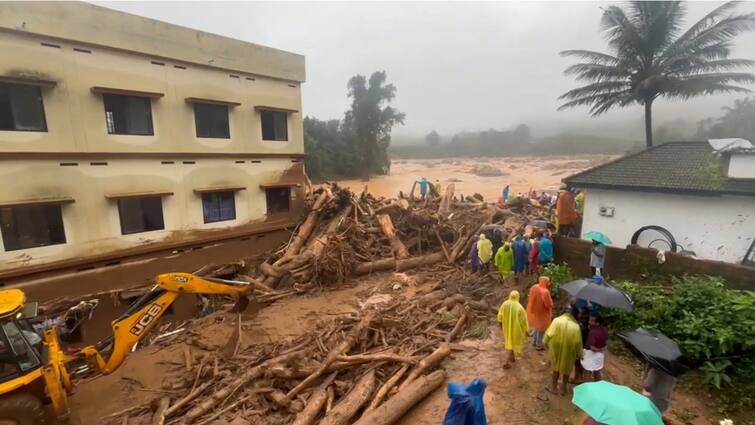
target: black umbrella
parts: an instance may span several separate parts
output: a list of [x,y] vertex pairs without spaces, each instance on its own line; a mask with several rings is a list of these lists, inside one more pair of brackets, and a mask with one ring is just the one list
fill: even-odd
[[629,295],[618,289],[606,283],[599,283],[590,279],[579,279],[563,285],[560,288],[576,298],[582,299],[593,302],[605,307],[612,307],[632,311],[634,310],[634,304]]
[[677,343],[661,333],[657,333],[646,330],[642,328],[637,329],[619,332],[618,336],[636,356],[643,359],[652,366],[657,368],[677,378],[688,369],[678,361],[683,356]]

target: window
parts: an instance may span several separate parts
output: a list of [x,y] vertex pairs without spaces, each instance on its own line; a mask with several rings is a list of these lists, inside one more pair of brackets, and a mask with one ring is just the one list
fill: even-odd
[[6,251],[10,251],[66,243],[60,203],[52,205],[40,205],[0,208],[0,225],[4,247]]
[[284,212],[288,212],[290,208],[290,187],[282,187],[280,188],[266,188],[267,213],[270,214]]
[[194,103],[194,112],[197,137],[208,138],[230,138],[228,105],[222,105],[203,103]]
[[151,196],[153,197],[128,198],[118,199],[118,205],[122,234],[128,234],[158,230],[164,229],[164,224],[161,197]]
[[202,199],[204,222],[208,223],[231,220],[235,219],[235,191],[222,191],[220,192],[211,192],[202,194]]
[[46,132],[47,130],[42,98],[39,86],[22,84],[0,83],[0,130],[15,131],[35,131]]
[[103,97],[106,115],[106,122],[108,134],[139,135],[154,135],[151,108],[151,99],[148,97],[103,93]]
[[260,110],[262,133],[263,140],[280,141],[288,141],[287,128],[287,113],[278,111]]

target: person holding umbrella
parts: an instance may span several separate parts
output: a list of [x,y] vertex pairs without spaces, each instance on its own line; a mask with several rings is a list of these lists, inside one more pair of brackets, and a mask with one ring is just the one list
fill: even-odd
[[672,393],[675,387],[678,377],[688,369],[679,362],[682,355],[677,343],[663,334],[640,329],[619,332],[618,336],[633,353],[646,362],[646,367],[643,386],[643,394],[647,396],[662,413],[668,409]]
[[590,259],[590,264],[591,274],[593,275],[603,276],[603,271],[605,260],[606,250],[606,245],[611,244],[611,240],[607,236],[600,232],[592,231],[585,233],[584,237],[591,239],[593,244]]

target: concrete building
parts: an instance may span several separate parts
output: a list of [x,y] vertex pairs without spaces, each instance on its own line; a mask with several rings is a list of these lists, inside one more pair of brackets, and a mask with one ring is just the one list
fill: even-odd
[[303,56],[82,3],[60,2],[0,2],[0,135],[0,281],[18,275],[112,261],[128,256],[241,237],[287,227],[300,209],[305,185],[300,84],[306,79]]
[[614,246],[621,247],[632,244],[668,251],[682,252],[699,258],[755,266],[755,149],[744,147],[719,150],[707,142],[676,142],[659,145],[576,174],[563,180],[570,186],[586,190],[582,231],[601,231],[611,238]]

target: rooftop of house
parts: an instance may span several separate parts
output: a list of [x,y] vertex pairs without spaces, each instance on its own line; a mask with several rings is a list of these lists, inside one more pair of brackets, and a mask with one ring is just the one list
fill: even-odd
[[218,35],[81,2],[10,2],[0,2],[0,37],[5,32],[34,35],[88,45],[105,47],[144,54],[159,58],[172,59],[205,66],[298,82],[305,81],[305,58],[301,55]]
[[569,186],[591,188],[589,187],[622,190],[694,194],[703,195],[716,195],[727,194],[755,196],[755,179],[734,179],[726,177],[724,159],[714,154],[709,142],[671,142],[652,147],[620,158],[562,179]]

